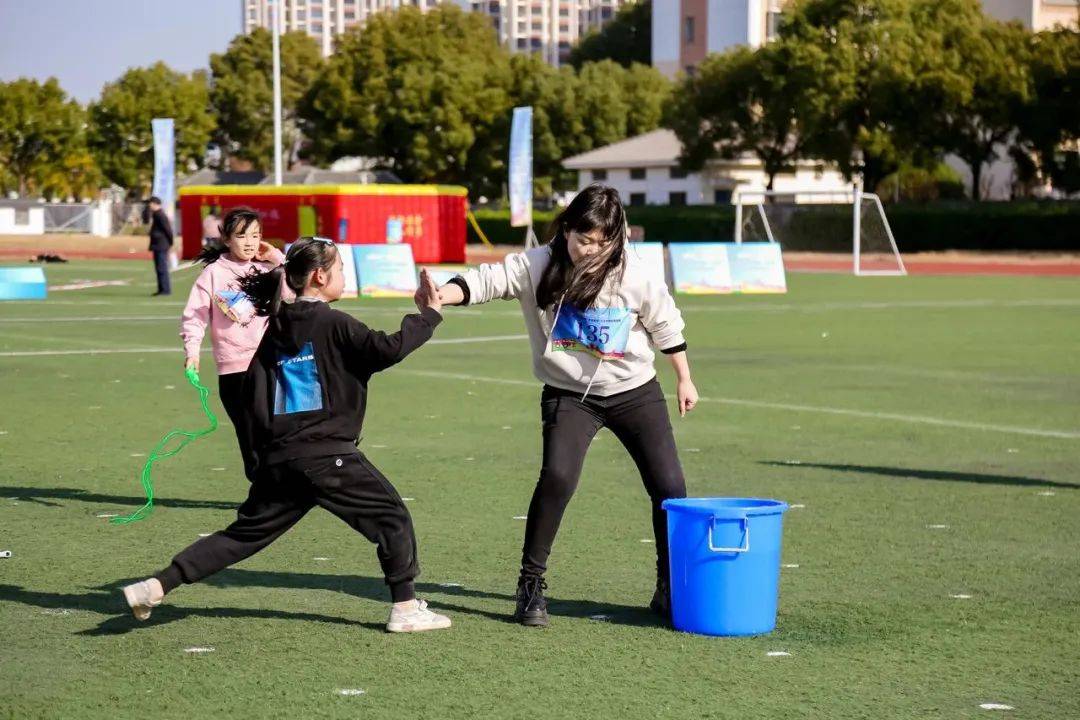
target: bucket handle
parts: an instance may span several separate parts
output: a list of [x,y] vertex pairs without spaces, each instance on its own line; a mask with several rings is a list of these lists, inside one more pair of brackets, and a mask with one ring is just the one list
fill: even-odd
[[[748,517],[744,516],[740,518],[727,518],[713,516],[710,521],[708,535],[708,544],[709,548],[712,552],[723,553],[744,553],[749,551],[750,547],[749,522]],[[744,538],[742,547],[736,547],[732,548],[724,547],[716,547],[713,542],[713,528],[717,520],[731,520],[736,519],[741,523]]]

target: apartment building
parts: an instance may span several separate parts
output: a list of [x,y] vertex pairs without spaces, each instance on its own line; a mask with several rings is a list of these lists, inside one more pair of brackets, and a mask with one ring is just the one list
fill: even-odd
[[[709,53],[720,52],[739,45],[757,47],[776,36],[785,0],[653,0],[652,39],[652,62],[655,67],[670,78],[682,71],[692,72]],[[1026,27],[1036,30],[1046,29],[1058,24],[1077,27],[1080,0],[981,0],[987,15],[1003,20],[1020,20]]]
[[[585,35],[601,28],[614,17],[620,6],[634,0],[279,0],[282,14],[281,31],[303,31],[319,40],[325,57],[332,53],[334,37],[350,28],[362,24],[373,14],[411,6],[427,11],[441,2],[454,2],[466,10],[483,14],[489,18],[502,44],[515,52],[531,52],[541,55],[545,61],[556,67],[567,62],[571,48]],[[244,31],[249,32],[257,27],[271,28],[271,6],[275,0],[242,0],[243,23]]]
[[485,14],[490,18],[502,44],[515,52],[533,52],[541,55],[546,62],[556,67],[567,63],[571,49],[586,34],[600,29],[613,18],[621,5],[629,0],[470,0],[473,11]]
[[1080,2],[1076,0],[981,0],[986,13],[1001,20],[1018,20],[1027,28],[1037,31],[1051,28],[1057,25],[1077,27],[1080,14]]

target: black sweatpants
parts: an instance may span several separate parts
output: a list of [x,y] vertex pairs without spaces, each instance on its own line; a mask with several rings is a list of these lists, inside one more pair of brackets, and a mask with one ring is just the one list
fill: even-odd
[[179,553],[168,567],[156,575],[167,593],[182,583],[194,583],[250,556],[272,543],[316,505],[327,509],[377,545],[377,555],[394,603],[414,599],[413,581],[419,574],[415,536],[410,514],[394,487],[360,452],[353,454],[293,460],[263,468],[251,486],[247,500],[238,508],[236,520],[227,528],[197,541]]
[[608,397],[589,396],[582,402],[581,394],[545,386],[540,400],[543,425],[543,464],[528,512],[522,561],[522,575],[542,576],[565,509],[578,484],[585,456],[592,439],[601,428],[608,427],[624,445],[637,465],[651,502],[658,578],[669,578],[668,543],[666,513],[661,508],[662,501],[669,498],[681,498],[686,496],[684,476],[679,462],[666,402],[659,382],[655,378],[643,386]]
[[219,396],[228,416],[233,424],[244,465],[245,474],[249,481],[253,481],[256,459],[253,451],[246,439],[246,434],[242,429],[241,423],[244,415],[244,410],[241,392],[245,372],[239,372],[219,375]]
[[163,249],[155,249],[152,251],[157,283],[158,292],[162,294],[171,294],[171,281],[169,269],[169,257],[170,251],[168,247]]

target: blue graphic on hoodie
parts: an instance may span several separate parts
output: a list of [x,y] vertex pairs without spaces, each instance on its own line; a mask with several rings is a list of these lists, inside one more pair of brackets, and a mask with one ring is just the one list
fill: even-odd
[[232,321],[246,327],[255,316],[255,308],[250,299],[244,292],[238,290],[222,289],[215,292],[214,299],[221,311]]
[[322,390],[312,342],[305,343],[296,355],[288,355],[279,351],[277,364],[274,414],[279,415],[314,411],[323,409]]

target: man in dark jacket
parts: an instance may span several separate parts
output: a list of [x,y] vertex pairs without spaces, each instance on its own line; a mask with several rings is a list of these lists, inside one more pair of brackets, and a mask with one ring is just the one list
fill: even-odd
[[171,295],[171,288],[169,270],[169,255],[173,244],[174,236],[169,218],[163,210],[161,200],[155,196],[149,199],[147,216],[151,225],[149,249],[153,254],[154,264],[157,277],[158,290],[153,296]]

